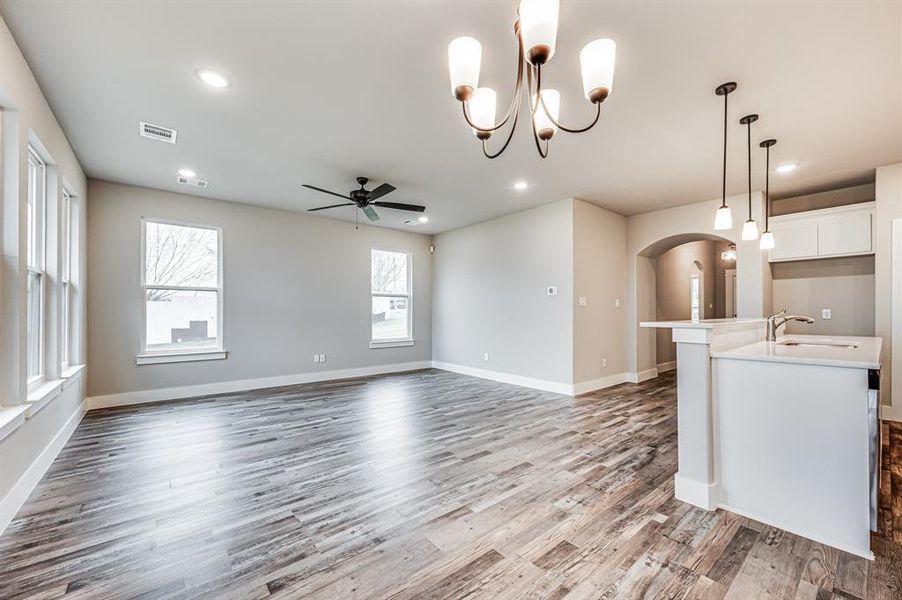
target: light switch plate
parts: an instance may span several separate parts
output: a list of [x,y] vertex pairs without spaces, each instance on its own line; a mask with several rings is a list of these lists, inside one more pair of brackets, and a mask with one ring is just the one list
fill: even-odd
[[581,306],[587,306],[587,297],[580,296],[578,299],[578,305]]
[[556,296],[558,293],[558,288],[555,286],[548,286],[547,289],[547,295],[550,296]]
[[319,358],[319,354],[314,354],[313,357],[313,362],[316,363],[320,362]]
[[620,305],[620,300],[619,298],[615,298],[614,301],[614,305],[615,307],[619,307]]
[[827,320],[833,319],[832,318],[832,310],[828,308],[824,308],[826,309],[822,309],[822,319]]
[[487,352],[483,354],[483,360],[487,362],[490,360],[490,356]]

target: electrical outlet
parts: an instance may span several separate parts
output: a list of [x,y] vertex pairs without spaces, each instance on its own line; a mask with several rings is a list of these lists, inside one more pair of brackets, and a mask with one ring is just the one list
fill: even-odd
[[326,354],[320,354],[319,357],[319,362],[324,363],[326,362]]
[[608,359],[604,358],[602,360],[602,367],[605,368],[607,367],[607,360]]
[[550,296],[556,296],[558,293],[558,288],[555,286],[548,286],[547,289],[547,295]]
[[319,363],[320,361],[320,355],[318,354],[314,354],[313,357],[313,362],[315,363]]
[[833,319],[832,318],[832,310],[828,308],[824,309],[822,309],[822,319],[827,320]]
[[578,305],[581,306],[587,306],[587,297],[580,296],[578,299]]
[[490,360],[490,356],[488,352],[487,352],[483,354],[483,359],[486,363],[487,362]]
[[620,300],[619,298],[615,298],[614,301],[614,306],[616,307],[620,307]]

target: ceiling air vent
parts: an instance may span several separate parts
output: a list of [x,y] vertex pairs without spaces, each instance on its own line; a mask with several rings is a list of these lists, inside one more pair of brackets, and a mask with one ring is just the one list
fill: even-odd
[[142,137],[144,137],[173,144],[176,143],[177,130],[172,129],[144,122],[139,122],[139,132]]
[[206,180],[181,176],[177,176],[177,182],[181,184],[189,185],[201,188],[206,188],[210,183]]

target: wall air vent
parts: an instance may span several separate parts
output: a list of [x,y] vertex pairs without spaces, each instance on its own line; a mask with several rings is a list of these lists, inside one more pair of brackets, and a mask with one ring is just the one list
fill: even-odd
[[172,129],[144,122],[139,122],[139,132],[142,137],[144,137],[173,144],[176,143],[177,134],[177,130]]
[[201,188],[206,188],[210,183],[206,180],[181,176],[177,176],[177,182],[181,184],[189,185]]

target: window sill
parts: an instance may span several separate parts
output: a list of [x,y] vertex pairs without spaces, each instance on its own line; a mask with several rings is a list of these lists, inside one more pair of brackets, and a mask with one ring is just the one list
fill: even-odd
[[25,405],[16,406],[0,407],[0,440],[2,440],[14,431],[26,421],[26,413],[29,407]]
[[228,351],[216,350],[218,351],[190,352],[163,354],[141,354],[136,357],[136,365],[146,365],[170,363],[218,360],[226,359],[228,356]]
[[405,340],[395,340],[375,341],[371,341],[369,345],[370,349],[389,348],[411,346],[415,345],[415,341],[411,339]]
[[64,379],[58,379],[56,380],[46,381],[27,394],[27,410],[26,417],[31,418],[46,406],[56,397],[59,395],[63,387]]
[[81,364],[79,365],[71,365],[67,367],[62,371],[61,375],[64,381],[62,388],[65,389],[67,388],[78,380],[80,375],[85,369],[87,365]]

